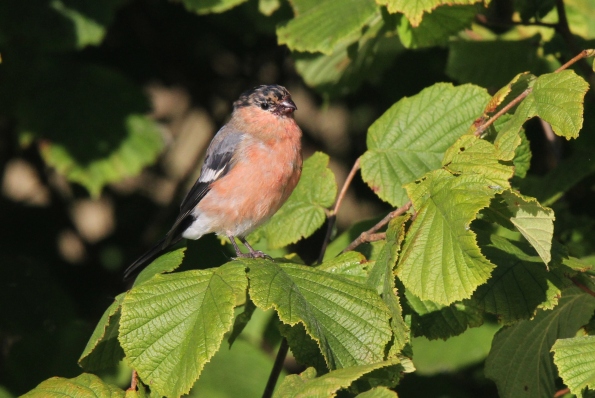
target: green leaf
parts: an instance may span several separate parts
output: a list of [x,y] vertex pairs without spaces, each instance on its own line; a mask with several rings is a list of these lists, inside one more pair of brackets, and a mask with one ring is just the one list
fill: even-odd
[[401,18],[398,28],[399,37],[405,47],[413,49],[427,47],[431,47],[448,43],[451,36],[466,28],[470,27],[477,11],[475,6],[453,6],[449,5],[439,7],[429,14],[426,15],[417,27],[413,27],[407,18]]
[[163,396],[178,396],[188,392],[200,374],[204,365],[215,353],[219,348],[224,335],[231,327],[237,298],[244,295],[247,283],[244,266],[239,262],[230,262],[216,269],[191,271],[157,276],[130,291],[123,301],[119,340],[126,354],[128,363],[137,371],[143,382]]
[[319,52],[330,55],[333,51],[335,46],[345,41],[354,42],[361,34],[361,28],[371,21],[378,12],[378,7],[373,0],[346,0],[340,4],[333,0],[295,0],[291,2],[294,11],[295,17],[285,24],[277,28],[278,43],[287,45],[292,51],[309,52]]
[[[224,348],[218,351],[205,367],[199,379],[185,398],[237,397],[241,398],[260,397],[267,382],[275,357],[257,345],[252,344],[242,339],[238,339],[231,350]],[[280,380],[286,375],[283,369]]]
[[521,139],[520,145],[516,147],[513,162],[515,169],[515,177],[525,178],[530,167],[532,157],[532,153],[530,147],[530,143],[526,136],[525,132],[522,129],[519,134]]
[[400,364],[397,359],[387,360],[387,361],[369,364],[365,365],[353,366],[347,368],[332,371],[320,377],[316,377],[316,370],[313,368],[309,368],[299,375],[290,375],[285,378],[283,382],[274,395],[275,398],[308,397],[330,397],[335,396],[336,392],[343,388],[347,388],[351,383],[367,373],[374,370]]
[[415,27],[419,25],[422,20],[422,16],[424,12],[428,14],[441,5],[469,5],[477,3],[482,0],[402,0],[377,0],[377,3],[381,5],[385,5],[390,13],[397,13],[397,12],[405,14],[411,25]]
[[184,258],[186,248],[184,247],[166,253],[157,258],[139,273],[134,282],[135,287],[140,285],[151,279],[155,275],[173,271],[180,266]]
[[[502,160],[513,160],[517,149],[522,142],[522,126],[529,116],[526,115],[526,110],[523,117],[514,113],[518,110],[518,104],[499,118],[490,129],[496,131],[493,143],[499,151],[499,158]],[[531,91],[536,78],[534,75],[527,73],[521,73],[514,78],[510,83],[501,89],[492,99],[486,108],[484,115],[484,120],[493,115],[518,98],[521,94],[526,95],[525,91]]]
[[483,314],[475,301],[471,300],[466,300],[445,306],[429,301],[422,301],[407,290],[405,294],[408,304],[416,312],[413,314],[412,327],[414,336],[423,336],[430,340],[445,339],[462,334],[469,328],[477,327],[483,324]]
[[337,191],[337,187],[334,175],[328,167],[329,157],[324,153],[316,152],[304,162],[301,179],[293,192],[287,201],[269,221],[254,233],[254,237],[260,234],[265,236],[271,248],[277,248],[286,246],[312,234],[323,225],[326,218],[325,209],[333,205]]
[[329,369],[333,369],[377,362],[383,360],[385,347],[391,336],[388,310],[378,295],[368,288],[343,277],[302,265],[245,259],[243,263],[249,268],[250,296],[256,305],[264,310],[274,307],[281,321],[290,325],[302,323],[311,337],[317,342],[326,360]]
[[572,70],[564,70],[557,73],[545,74],[537,78],[532,84],[530,92],[517,108],[513,117],[502,127],[503,135],[510,131],[514,134],[519,131],[525,121],[535,116],[539,117],[549,123],[555,133],[568,139],[577,137],[583,123],[583,100],[589,85]]
[[16,44],[30,51],[37,49],[45,51],[66,51],[74,49],[82,49],[87,46],[101,44],[107,29],[112,22],[118,7],[124,4],[126,0],[46,0],[34,2],[5,1],[0,4],[0,20],[1,32],[0,36],[18,38],[12,41],[11,46]]
[[564,339],[558,339],[552,347],[552,351],[554,354],[554,361],[563,380],[573,394],[580,395],[582,390],[587,387],[591,389],[595,389],[595,368],[593,360],[595,353],[595,336],[581,336],[577,337]]
[[286,324],[280,323],[279,328],[281,335],[287,339],[291,352],[298,363],[308,367],[314,367],[319,375],[326,374],[329,370],[325,360],[316,341],[309,336],[306,331],[303,324],[299,323],[292,326]]
[[384,387],[380,386],[382,387],[376,387],[363,393],[357,395],[356,398],[398,398],[397,393],[388,389],[388,388]]
[[376,289],[381,295],[389,310],[391,317],[390,323],[393,333],[395,342],[391,348],[391,354],[394,355],[402,350],[409,341],[410,330],[404,320],[397,290],[395,286],[395,277],[393,271],[404,236],[405,232],[405,222],[409,219],[409,215],[394,218],[389,224],[386,234],[386,242],[380,253],[376,262],[370,273],[367,284]]
[[513,169],[508,165],[500,161],[498,149],[492,144],[473,135],[464,135],[457,140],[445,153],[442,163],[445,169],[455,174],[462,174],[470,175],[475,174],[482,175],[487,183],[496,190],[500,190],[510,187],[508,180],[513,176]]
[[595,299],[574,287],[564,290],[557,306],[552,310],[546,311],[540,310],[534,319],[521,321],[498,332],[495,337],[485,367],[485,375],[495,381],[501,398],[514,397],[550,397],[554,395],[556,371],[549,351],[557,339],[572,337],[582,325],[586,324],[595,310]]
[[412,343],[414,355],[413,356],[413,361],[417,371],[417,374],[425,376],[448,373],[454,373],[471,365],[476,364],[484,360],[487,356],[490,350],[492,339],[500,327],[499,325],[491,324],[485,324],[481,326],[468,329],[462,334],[443,340],[433,340],[431,341],[424,337],[418,337],[413,339]]
[[446,83],[439,83],[422,91],[413,97],[400,100],[379,118],[369,129],[367,139],[368,149],[361,159],[362,178],[380,198],[395,206],[403,205],[407,200],[406,193],[402,186],[421,177],[426,173],[439,167],[444,153],[468,128],[482,111],[486,103],[490,98],[485,90],[475,86],[467,85],[456,87]]
[[403,47],[391,28],[381,16],[377,15],[370,23],[363,35],[355,42],[342,42],[336,45],[331,54],[313,53],[293,53],[296,69],[307,84],[318,91],[331,97],[341,97],[355,90],[365,81],[381,75],[384,70],[390,66],[397,55],[403,51]]
[[24,398],[73,398],[90,397],[113,398],[124,398],[125,392],[117,387],[104,383],[100,378],[92,374],[84,373],[73,379],[68,379],[57,377],[51,378],[41,383],[36,388],[21,396]]
[[199,14],[217,13],[221,13],[247,1],[248,0],[181,0],[187,10],[195,12]]
[[517,41],[503,40],[496,40],[492,41],[484,40],[466,41],[462,40],[452,41],[449,46],[450,49],[446,69],[447,75],[462,83],[471,83],[490,88],[499,88],[509,82],[510,77],[522,72],[529,71],[537,74],[549,71],[546,61],[538,55],[540,36]]
[[482,243],[482,251],[490,261],[497,265],[492,276],[487,283],[479,287],[473,297],[486,311],[497,315],[501,323],[508,324],[523,319],[529,319],[533,317],[538,309],[553,309],[557,304],[563,288],[568,286],[569,282],[558,269],[553,269],[549,272],[543,267],[541,259],[537,256],[527,254],[518,246],[499,236],[491,235],[488,242]]
[[368,276],[366,269],[369,264],[368,261],[362,253],[350,251],[339,255],[326,261],[318,266],[316,266],[316,269],[345,277],[359,283],[366,283]]
[[487,281],[494,266],[482,254],[477,244],[475,234],[470,228],[470,223],[481,209],[488,206],[491,198],[497,191],[480,174],[454,176],[444,170],[436,170],[418,182],[406,186],[417,214],[406,236],[400,259],[397,266],[396,273],[407,289],[422,300],[427,300],[446,305],[470,297],[477,287]]
[[267,16],[271,16],[276,10],[278,10],[281,5],[281,4],[280,0],[259,0],[258,8],[261,13]]
[[117,296],[115,300],[104,313],[93,333],[78,362],[83,369],[90,371],[95,371],[111,367],[115,367],[124,356],[124,353],[117,339],[120,316],[120,307],[125,296],[124,293]]
[[[147,101],[141,89],[116,72],[103,67],[56,63],[40,71],[29,92],[18,105],[18,129],[21,139],[32,136],[38,139],[43,160],[69,180],[81,184],[94,196],[98,196],[105,185],[138,174],[145,166],[154,162],[162,148],[163,144],[160,132],[154,121],[143,115],[148,108]],[[61,114],[53,111],[57,107],[64,110]]]
[[532,116],[538,116],[550,124],[555,133],[568,139],[572,138],[576,138],[583,125],[583,105],[584,97],[589,87],[588,83],[581,77],[571,70],[563,70],[562,72],[546,74],[537,78],[533,86],[533,90],[520,106],[531,107],[528,113]]
[[553,222],[555,218],[552,210],[542,206],[538,203],[536,199],[524,196],[510,190],[506,190],[497,196],[486,213],[492,214],[503,226],[508,227],[510,223],[520,232],[535,249],[543,261],[546,265],[550,262],[551,258],[552,241],[554,229]]

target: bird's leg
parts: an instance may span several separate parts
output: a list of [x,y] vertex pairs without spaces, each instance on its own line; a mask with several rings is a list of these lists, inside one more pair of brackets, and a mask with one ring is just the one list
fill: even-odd
[[234,248],[236,252],[237,257],[241,258],[246,257],[252,257],[251,254],[246,254],[242,253],[240,249],[235,240],[235,237],[232,235],[228,235],[228,237]]
[[244,237],[239,237],[240,241],[247,247],[250,252],[250,256],[254,258],[266,258],[270,260],[273,260],[270,256],[265,253],[261,251],[254,250]]

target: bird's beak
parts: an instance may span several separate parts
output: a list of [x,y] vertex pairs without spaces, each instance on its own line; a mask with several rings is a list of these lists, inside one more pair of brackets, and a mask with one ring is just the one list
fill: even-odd
[[286,113],[289,113],[294,111],[297,110],[297,107],[290,97],[286,97],[280,104],[285,110]]

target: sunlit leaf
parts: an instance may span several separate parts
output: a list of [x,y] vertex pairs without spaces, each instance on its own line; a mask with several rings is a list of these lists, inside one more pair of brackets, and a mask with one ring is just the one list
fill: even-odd
[[396,272],[406,288],[422,300],[427,300],[446,305],[470,297],[477,287],[487,281],[494,266],[490,261],[485,258],[478,247],[475,234],[470,228],[470,224],[482,208],[487,207],[497,191],[479,174],[454,176],[444,170],[436,170],[417,182],[408,185],[407,188],[417,214],[406,236],[401,255]]
[[127,361],[138,373],[141,379],[154,390],[165,396],[178,396],[188,392],[200,374],[204,366],[220,347],[224,334],[231,329],[237,296],[245,294],[247,281],[244,266],[236,261],[215,269],[188,271],[174,274],[158,275],[131,290],[126,296],[122,305],[119,340],[126,354]]
[[407,203],[407,195],[402,186],[421,177],[426,173],[439,167],[445,151],[464,133],[482,111],[490,97],[484,89],[469,85],[454,87],[450,84],[440,83],[422,91],[413,97],[400,100],[381,116],[369,129],[367,139],[368,149],[361,159],[362,176],[364,180],[380,198],[397,207]]
[[395,286],[395,279],[393,271],[404,236],[405,230],[404,224],[409,219],[408,215],[395,218],[389,224],[386,234],[386,242],[379,255],[379,256],[370,272],[368,283],[371,287],[376,289],[380,293],[390,312],[391,316],[390,322],[394,337],[394,343],[391,349],[393,355],[402,350],[405,344],[409,342],[409,336],[410,330],[403,318],[402,309],[397,290]]
[[54,377],[40,383],[36,388],[21,396],[28,398],[73,398],[90,397],[113,398],[124,398],[125,392],[117,387],[104,383],[100,378],[92,374],[84,373],[77,377],[72,379],[67,379],[59,377]]
[[378,7],[373,0],[347,0],[339,4],[334,0],[295,0],[291,2],[296,17],[285,24],[277,28],[277,33],[279,44],[286,44],[292,51],[311,52],[320,52],[326,54],[331,54],[335,46],[343,41],[354,41],[361,35],[360,30],[365,25],[378,13]]
[[354,381],[365,374],[377,369],[385,367],[399,365],[398,359],[393,359],[384,362],[380,362],[366,365],[353,366],[343,369],[334,370],[320,377],[316,377],[316,372],[314,368],[309,368],[299,375],[290,375],[286,377],[281,385],[274,395],[275,398],[308,397],[325,397],[334,396],[339,389],[348,387]]
[[281,321],[290,325],[302,323],[311,337],[317,342],[330,370],[357,365],[374,363],[383,359],[385,347],[391,335],[387,308],[375,291],[341,276],[301,265],[266,261],[242,260],[249,270],[250,286],[250,296],[256,305],[263,310],[275,308]]
[[457,6],[448,5],[438,7],[430,13],[424,16],[419,26],[413,27],[407,18],[401,18],[398,29],[400,39],[404,46],[408,48],[418,48],[429,47],[446,44],[451,36],[466,28],[470,27],[476,13],[476,8],[473,6]]
[[180,0],[186,7],[189,11],[193,11],[199,14],[217,13],[221,13],[230,9],[248,0]]
[[591,389],[595,389],[595,368],[593,360],[595,353],[595,336],[580,336],[575,338],[561,339],[557,340],[552,349],[554,356],[554,361],[563,380],[573,394],[580,396],[582,390],[587,387]]
[[395,12],[403,13],[414,27],[419,25],[422,20],[422,15],[425,13],[431,13],[435,9],[441,5],[468,5],[477,3],[482,0],[377,0],[378,4],[385,5],[390,13],[397,13]]

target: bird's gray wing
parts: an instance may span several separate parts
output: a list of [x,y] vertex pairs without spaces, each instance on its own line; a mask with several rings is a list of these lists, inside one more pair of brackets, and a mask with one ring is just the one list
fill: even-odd
[[234,166],[234,155],[239,145],[243,138],[243,134],[224,125],[219,131],[213,139],[207,150],[206,156],[201,170],[201,174],[180,205],[180,212],[169,234],[175,236],[182,233],[180,226],[184,224],[193,210],[209,191],[212,183],[226,175]]

